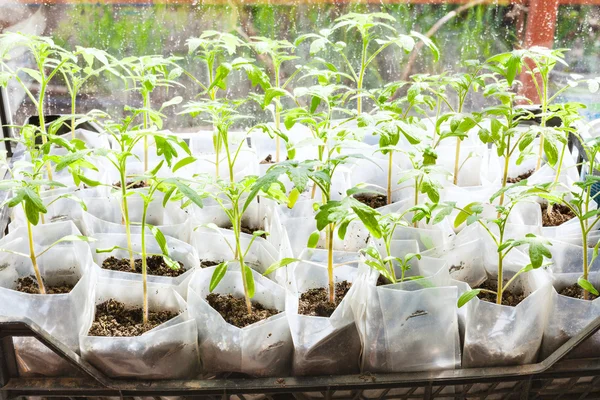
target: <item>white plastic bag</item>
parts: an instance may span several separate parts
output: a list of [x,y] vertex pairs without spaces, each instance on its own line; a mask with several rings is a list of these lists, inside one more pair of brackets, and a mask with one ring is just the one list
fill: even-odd
[[[574,298],[558,294],[563,289],[576,283],[581,273],[553,274],[553,288],[550,301],[548,320],[544,330],[544,334],[539,359],[544,360],[563,344],[582,330],[600,314],[600,299],[588,300]],[[568,354],[569,358],[592,358],[600,356],[600,334],[598,332],[579,345]],[[587,278],[597,288],[600,283],[600,272],[593,272]]]
[[[92,313],[93,263],[89,246],[83,242],[64,242],[56,245],[37,258],[38,267],[46,285],[74,284],[74,288],[67,294],[28,294],[13,290],[19,278],[35,275],[30,258],[6,252],[0,253],[0,272],[0,315],[11,317],[27,317],[72,350],[77,352],[79,348],[78,337],[88,316]],[[14,338],[15,348],[20,373],[25,376],[36,375],[56,376],[72,373],[70,365],[33,338]],[[68,235],[80,235],[72,221],[46,225],[41,225],[33,228],[33,234],[35,251],[38,255],[56,241]],[[19,228],[0,240],[0,248],[23,253],[29,254],[28,236],[26,228]]]
[[359,372],[360,341],[351,308],[354,301],[360,301],[362,295],[354,286],[354,281],[358,271],[356,267],[346,265],[334,268],[335,282],[347,281],[353,284],[344,298],[329,318],[303,315],[298,314],[299,296],[305,291],[315,288],[328,288],[328,281],[326,264],[322,266],[299,262],[294,271],[294,291],[288,291],[286,299],[286,306],[294,344],[293,376],[314,375],[347,374]]
[[[408,280],[395,284],[375,286],[380,274],[363,263],[360,268],[361,274],[364,278],[359,280],[361,286],[356,289],[363,292],[366,297],[361,303],[356,303],[353,308],[363,347],[362,367],[363,371],[376,372],[392,372],[419,371],[454,368],[460,365],[460,347],[459,322],[456,304],[459,290],[452,282],[445,261],[423,257],[413,262],[412,268],[407,272],[407,276],[422,276],[422,279]],[[415,244],[407,241],[391,251],[393,256],[401,257],[413,251]],[[401,277],[401,269],[396,265],[396,276]]]
[[[546,272],[542,270],[534,270],[519,276],[508,289],[515,293],[523,292],[529,295],[515,307],[494,304],[475,298],[467,303],[468,311],[467,317],[462,367],[467,368],[520,365],[536,362],[541,343],[548,312],[548,302],[551,290],[550,280]],[[511,270],[518,270],[520,266],[514,266]],[[505,278],[511,277],[507,271]]]
[[[189,310],[198,323],[198,337],[203,373],[237,372],[255,376],[288,376],[291,361],[292,343],[285,307],[285,290],[274,282],[253,271],[255,290],[253,301],[260,302],[264,307],[277,309],[281,312],[262,321],[240,328],[227,323],[219,313],[208,304],[206,297],[210,294],[209,287],[216,266],[197,271],[193,276],[188,286],[188,298]],[[236,297],[244,297],[241,274],[238,266],[231,262],[226,273],[213,292],[220,294],[230,294]]]
[[[80,338],[80,346],[82,358],[110,377],[119,378],[154,379],[184,379],[194,377],[197,373],[199,363],[196,321],[190,316],[183,298],[170,286],[149,282],[148,287],[149,311],[170,311],[180,314],[170,320],[137,337],[111,337],[89,336],[88,333],[94,319],[94,314],[90,315],[85,324],[85,329]],[[141,282],[128,281],[110,278],[99,278],[96,285],[95,304],[100,304],[111,299],[124,303],[126,307],[142,307],[143,291]]]

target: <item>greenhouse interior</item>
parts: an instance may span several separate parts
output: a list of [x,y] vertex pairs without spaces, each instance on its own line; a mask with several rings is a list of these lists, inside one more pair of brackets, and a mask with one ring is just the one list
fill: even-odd
[[0,328],[0,399],[208,399],[215,400],[536,399],[600,399],[600,41],[600,0],[332,0],[0,0]]

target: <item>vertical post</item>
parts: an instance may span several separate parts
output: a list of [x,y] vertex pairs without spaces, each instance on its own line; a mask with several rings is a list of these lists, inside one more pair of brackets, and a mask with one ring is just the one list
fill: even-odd
[[[559,0],[530,0],[527,21],[524,48],[530,48],[536,46],[540,46],[550,48],[554,47],[553,46],[558,10]],[[520,93],[535,103],[539,103],[539,98],[531,76],[525,72],[522,72],[520,79],[523,85]]]
[[[16,377],[18,375],[18,371],[16,362],[12,336],[4,336],[0,335],[0,388],[6,385],[12,377]],[[0,400],[4,400],[8,399],[8,394],[0,391]]]

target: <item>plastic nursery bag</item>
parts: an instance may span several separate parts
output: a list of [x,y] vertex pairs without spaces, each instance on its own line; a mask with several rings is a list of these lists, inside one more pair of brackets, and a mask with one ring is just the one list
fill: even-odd
[[[381,158],[378,154],[373,155],[368,152],[365,154],[370,159],[360,159],[352,160],[349,166],[350,172],[350,188],[360,184],[364,184],[366,189],[382,194],[387,196],[388,162],[388,158]],[[392,189],[392,203],[398,202],[409,198],[413,195],[414,191],[409,188],[402,190],[398,190],[397,182],[400,180],[401,172],[399,167],[393,164],[391,177]]]
[[292,372],[294,376],[315,375],[346,374],[357,373],[359,369],[360,341],[352,312],[352,304],[357,301],[362,301],[361,294],[355,287],[358,268],[346,265],[334,268],[334,279],[336,283],[344,281],[352,282],[352,286],[344,298],[330,317],[307,316],[298,314],[299,296],[305,291],[315,288],[328,288],[328,281],[326,264],[322,266],[299,262],[294,271],[294,283],[295,291],[288,291],[286,299],[286,307],[294,344],[294,352]]
[[[468,307],[463,357],[463,368],[469,368],[520,365],[535,362],[541,345],[544,328],[548,312],[548,302],[551,291],[550,278],[544,270],[533,270],[519,276],[511,285],[509,289],[512,293],[523,293],[528,296],[515,307],[500,305],[484,301],[476,297],[467,303]],[[511,270],[518,270],[520,266],[513,266]],[[506,271],[504,277],[509,278],[510,274]],[[489,280],[495,277],[488,275]]]
[[[600,300],[596,299],[592,301],[562,295],[558,293],[565,288],[573,285],[577,286],[577,281],[581,274],[581,265],[580,273],[553,274],[553,288],[550,301],[548,320],[544,330],[544,334],[539,359],[543,360],[549,356],[563,344],[582,330],[597,317],[600,315]],[[581,358],[592,358],[600,356],[600,333],[596,333],[571,351],[567,357],[576,359]],[[600,283],[600,273],[596,271],[589,274],[588,279],[596,288]]]
[[[389,285],[375,286],[380,273],[361,263],[360,270],[365,279],[359,280],[361,286],[356,289],[365,294],[365,299],[353,307],[363,346],[362,370],[372,372],[396,372],[450,369],[460,365],[460,347],[459,322],[456,304],[459,294],[459,289],[451,280],[445,261],[423,257],[415,262],[408,272],[409,276],[420,276],[424,278]],[[407,241],[397,248],[392,250],[393,255],[400,256],[413,251],[414,244]],[[396,275],[400,277],[401,270],[396,265]]]
[[[285,290],[274,282],[252,271],[255,283],[255,293],[253,300],[268,308],[273,308],[282,312],[267,319],[242,328],[227,323],[217,311],[211,307],[205,299],[210,294],[209,287],[210,282],[216,266],[197,271],[193,276],[188,286],[188,301],[190,312],[197,321],[200,352],[203,372],[208,373],[237,372],[255,376],[285,376],[289,374],[292,351],[292,342],[285,307]],[[227,271],[213,293],[230,294],[236,297],[244,296],[242,281],[239,265],[230,264]]]
[[[79,348],[78,335],[82,330],[85,321],[92,312],[92,258],[89,246],[83,242],[64,242],[56,245],[36,259],[46,286],[69,284],[75,287],[67,294],[28,294],[14,290],[18,279],[34,275],[34,271],[30,258],[5,252],[0,253],[0,315],[11,317],[27,317],[58,340],[77,352]],[[21,374],[26,376],[35,375],[55,376],[73,373],[70,365],[34,338],[14,338],[18,366]],[[64,236],[81,234],[71,221],[33,227],[34,248],[38,255],[50,245]],[[23,253],[29,254],[28,236],[26,228],[18,228],[0,241],[0,248]]]
[[440,248],[434,248],[420,254],[424,256],[441,259],[445,261],[451,277],[456,280],[468,283],[470,286],[474,287],[482,283],[487,277],[484,261],[483,253],[485,248],[485,243],[482,237],[474,237],[471,233],[474,229],[465,229],[455,236],[446,249]]
[[[196,321],[190,317],[186,304],[182,297],[170,286],[148,282],[148,299],[150,311],[169,311],[179,313],[176,317],[137,337],[111,337],[89,336],[88,334],[93,322],[94,314],[90,314],[85,324],[85,329],[80,337],[80,346],[82,358],[110,377],[117,378],[158,379],[182,379],[194,377],[197,373],[199,364]],[[99,278],[96,285],[95,304],[99,304],[112,299],[123,303],[128,307],[141,307],[143,303],[143,290],[141,281],[129,281],[110,278]]]
[[[487,145],[481,143],[477,144],[462,143],[460,149],[458,178],[457,185],[461,187],[477,186],[482,184],[480,173],[482,166],[487,159],[488,150]],[[447,171],[454,173],[456,156],[456,141],[449,141],[447,142],[442,142],[442,145],[437,153],[438,157],[436,164],[441,166]],[[453,180],[453,174],[448,177],[451,183]],[[452,144],[452,146],[443,144]]]
[[[127,280],[133,280],[140,281],[142,277],[141,273],[115,271],[101,268],[103,262],[110,257],[115,257],[118,259],[129,259],[129,254],[127,250],[127,238],[126,234],[112,234],[98,234],[94,235],[95,241],[91,242],[90,245],[98,272],[98,276]],[[195,269],[199,267],[199,258],[194,248],[185,242],[166,236],[165,237],[170,258],[183,264],[183,268],[186,272],[176,277],[160,276],[147,274],[148,282],[154,282],[169,285],[177,285],[189,278]],[[145,238],[146,240],[146,252],[150,254],[162,255],[160,247],[156,240],[151,234],[147,233]],[[131,234],[132,248],[134,252],[134,259],[141,259],[141,234]],[[96,249],[110,249],[114,246],[120,246],[122,249],[116,249],[108,253],[97,253]]]

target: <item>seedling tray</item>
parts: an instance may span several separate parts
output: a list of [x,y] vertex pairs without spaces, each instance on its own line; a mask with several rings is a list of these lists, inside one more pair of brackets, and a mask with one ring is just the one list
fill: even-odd
[[[159,396],[181,396],[192,399],[314,399],[545,399],[600,399],[600,359],[568,360],[568,355],[575,347],[600,329],[600,316],[541,363],[519,366],[463,369],[408,373],[347,375],[331,376],[263,378],[228,378],[198,379],[179,381],[137,381],[109,379],[82,359],[76,354],[28,319],[9,319],[0,317],[0,400],[14,399],[20,396],[64,397],[72,398],[79,397],[114,396],[120,397]],[[38,377],[32,378],[19,376],[13,344],[13,337],[34,337],[77,369],[77,377],[59,378]]]

